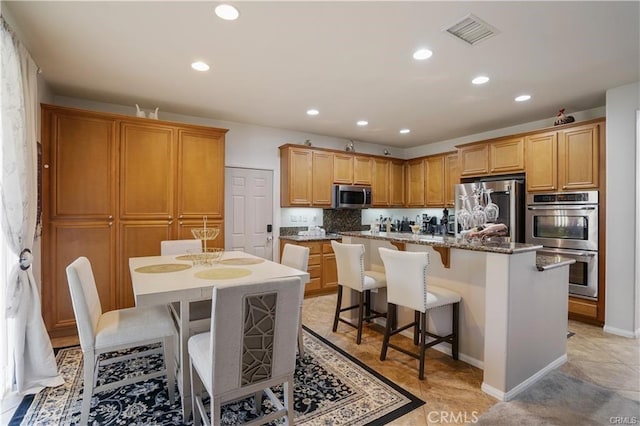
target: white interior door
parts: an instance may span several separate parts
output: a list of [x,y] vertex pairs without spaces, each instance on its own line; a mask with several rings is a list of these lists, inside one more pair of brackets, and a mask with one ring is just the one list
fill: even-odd
[[230,167],[225,167],[225,250],[239,250],[271,260],[273,259],[273,239],[271,229],[273,222],[273,171]]

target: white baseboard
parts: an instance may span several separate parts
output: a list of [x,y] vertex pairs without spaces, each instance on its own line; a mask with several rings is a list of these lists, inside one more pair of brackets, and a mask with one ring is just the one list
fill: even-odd
[[631,331],[625,330],[618,328],[605,325],[603,328],[604,332],[624,337],[631,338],[639,338],[640,336],[640,329],[635,330],[635,332]]
[[517,395],[525,390],[537,382],[548,373],[567,362],[567,355],[565,354],[553,361],[530,377],[507,392],[504,392],[494,387],[483,382],[481,388],[486,393],[502,401],[508,401],[512,399]]

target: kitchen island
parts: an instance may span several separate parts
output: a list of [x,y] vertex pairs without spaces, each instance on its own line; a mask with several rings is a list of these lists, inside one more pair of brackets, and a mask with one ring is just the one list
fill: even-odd
[[[449,237],[363,231],[341,233],[344,243],[361,243],[365,245],[365,269],[381,270],[382,266],[377,247],[395,247],[400,250],[428,252],[430,261],[427,282],[456,291],[461,295],[459,331],[459,359],[484,370],[482,390],[500,400],[509,400],[538,380],[548,372],[566,362],[568,267],[572,260],[543,258],[537,259],[535,251],[542,247],[537,245],[504,242],[500,239],[474,242]],[[429,314],[429,330],[443,336],[451,331],[451,306],[433,309]],[[372,295],[376,308],[385,310],[386,292],[381,289],[376,295]],[[413,312],[399,308],[399,323],[409,322]],[[435,347],[450,354],[450,347],[444,343]]]

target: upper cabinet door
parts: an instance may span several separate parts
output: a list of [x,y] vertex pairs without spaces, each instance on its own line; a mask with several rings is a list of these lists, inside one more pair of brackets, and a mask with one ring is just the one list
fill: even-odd
[[441,155],[426,157],[425,160],[425,172],[426,176],[425,183],[425,205],[435,207],[443,207],[445,203],[444,184],[445,162],[445,157]]
[[389,202],[391,206],[402,207],[405,201],[405,162],[401,160],[391,160],[390,164],[389,179]]
[[372,186],[372,205],[377,206],[389,206],[389,194],[391,190],[389,182],[390,164],[390,160],[379,158],[375,158],[373,161]]
[[353,184],[353,155],[349,154],[338,154],[334,154],[333,181],[334,183],[349,184]]
[[174,131],[172,127],[122,122],[121,127],[120,156],[121,154],[120,181],[121,190],[120,199],[120,219],[169,219],[173,217],[174,203],[174,179],[175,175],[174,154]]
[[527,152],[526,165],[526,179],[527,191],[531,192],[538,191],[555,191],[558,189],[557,182],[558,167],[557,158],[557,132],[553,131],[531,135],[526,137],[526,148]]
[[332,197],[333,159],[333,154],[314,150],[312,160],[312,204],[315,206],[331,207]]
[[558,147],[558,181],[561,190],[566,190],[598,188],[599,184],[599,143],[601,124],[592,124],[579,127],[572,128],[565,130],[559,132]]
[[489,161],[491,174],[499,174],[519,172],[524,171],[524,138],[522,137],[508,139],[491,142],[489,148]]
[[43,143],[43,161],[50,164],[50,193],[48,198],[50,202],[49,219],[53,220],[69,218],[80,219],[94,219],[110,220],[115,215],[116,197],[116,183],[117,163],[115,159],[116,151],[116,129],[114,120],[95,117],[93,114],[71,113],[43,109],[43,129],[50,129],[44,137],[49,139]]
[[177,183],[178,205],[177,215],[179,219],[200,218],[205,217],[215,219],[222,219],[224,212],[224,133],[179,129],[178,134],[178,152]]
[[456,153],[446,155],[445,160],[445,205],[449,207],[455,207],[455,185],[460,183],[460,174],[458,164],[458,157]]
[[364,157],[355,156],[353,159],[353,183],[360,185],[372,185],[372,174],[373,162],[372,158],[368,157]]
[[313,151],[305,148],[297,148],[287,147],[281,149],[281,207],[302,206],[311,206],[312,202],[312,168],[313,164],[312,157]]
[[425,203],[425,184],[424,161],[423,159],[408,161],[407,164],[406,174],[407,190],[406,206],[415,206],[422,207]]
[[464,146],[458,149],[458,159],[460,166],[460,170],[461,176],[479,176],[489,174],[489,163],[488,146],[485,142],[481,144],[468,146]]

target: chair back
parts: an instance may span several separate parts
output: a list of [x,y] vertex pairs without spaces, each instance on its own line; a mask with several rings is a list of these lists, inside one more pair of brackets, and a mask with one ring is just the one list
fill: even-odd
[[80,257],[66,267],[66,273],[79,335],[80,343],[83,352],[92,351],[95,346],[95,331],[102,313],[102,309],[91,265],[89,261],[86,257]]
[[212,297],[211,329],[209,347],[209,352],[212,356],[211,383],[215,384],[213,391],[216,396],[273,378],[291,374],[295,371],[298,322],[304,287],[299,277],[292,277],[253,284],[236,286],[214,287]]
[[332,240],[331,242],[336,259],[338,284],[349,287],[360,292],[363,292],[364,280],[364,257],[365,249],[363,244],[348,244],[342,243]]
[[202,252],[202,244],[201,240],[195,239],[186,239],[182,240],[167,240],[161,241],[161,255],[170,255],[185,254],[189,251],[196,252]]
[[392,250],[386,248],[380,247],[379,253],[384,265],[387,285],[387,302],[399,305],[422,312],[426,312],[427,296],[427,269],[429,262],[429,255],[425,252],[411,252]]
[[309,255],[310,251],[309,247],[302,246],[290,244],[285,244],[283,251],[282,256],[280,263],[287,266],[306,272],[308,268]]

